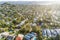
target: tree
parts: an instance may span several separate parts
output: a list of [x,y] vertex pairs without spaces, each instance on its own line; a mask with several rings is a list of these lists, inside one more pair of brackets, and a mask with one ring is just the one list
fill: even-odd
[[29,23],[26,23],[24,26],[23,25],[19,31],[20,33],[25,34],[26,34],[32,31],[32,29]]

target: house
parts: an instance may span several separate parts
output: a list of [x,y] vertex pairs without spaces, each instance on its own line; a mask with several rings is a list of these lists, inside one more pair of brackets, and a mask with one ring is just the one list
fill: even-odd
[[28,18],[22,21],[21,22],[20,24],[19,24],[15,26],[21,26],[25,24],[25,23],[28,19]]
[[0,34],[4,37],[7,37],[9,34],[9,32],[4,32]]
[[43,22],[39,22],[39,25],[42,26],[43,26],[44,23]]
[[2,36],[0,33],[0,38],[1,40]]
[[42,31],[42,35],[45,37],[57,37],[55,36],[60,35],[60,29],[43,29]]
[[26,36],[25,34],[25,38],[24,36],[25,40],[36,40],[36,33],[32,32],[33,33],[28,33]]
[[55,31],[56,31],[59,36],[60,34],[60,29],[55,29]]
[[51,29],[51,33],[52,37],[56,37],[57,36],[57,32],[53,29]]
[[45,37],[47,37],[47,30],[45,29],[42,30],[42,35]]
[[39,19],[35,18],[33,20],[34,22],[38,22],[36,21]]
[[38,38],[34,37],[30,40],[38,40],[36,39]]
[[34,23],[29,24],[32,26],[36,26],[38,24]]
[[14,39],[17,40],[23,40],[24,35],[22,34],[18,34],[18,36]]
[[47,37],[51,37],[51,34],[50,29],[46,29],[47,33]]
[[14,40],[13,36],[7,36],[6,40]]

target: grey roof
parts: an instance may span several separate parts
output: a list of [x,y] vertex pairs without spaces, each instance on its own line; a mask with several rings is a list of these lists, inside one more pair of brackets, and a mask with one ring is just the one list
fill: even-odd
[[42,30],[42,32],[43,36],[47,36],[46,31],[47,30]]
[[49,29],[47,29],[47,36],[51,37],[51,33]]
[[57,37],[55,36],[60,35],[60,29],[43,29],[42,31],[42,35],[48,37]]

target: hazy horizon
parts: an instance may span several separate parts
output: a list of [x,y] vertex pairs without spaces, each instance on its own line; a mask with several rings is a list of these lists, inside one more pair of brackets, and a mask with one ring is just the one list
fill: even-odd
[[0,1],[0,4],[2,4],[6,2],[8,2],[14,4],[34,4],[43,5],[47,5],[56,4],[60,4],[59,2],[53,1]]

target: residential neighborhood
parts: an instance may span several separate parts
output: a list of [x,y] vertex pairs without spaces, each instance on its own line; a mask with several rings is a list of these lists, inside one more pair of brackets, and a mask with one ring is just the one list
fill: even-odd
[[1,4],[0,5],[0,40],[60,40],[60,14],[59,16],[60,10],[60,5],[55,4],[49,5],[41,5],[34,2],[33,1],[33,5],[31,1],[31,4],[29,1],[29,4],[22,4],[19,2],[14,2],[16,3],[12,2],[5,2]]

